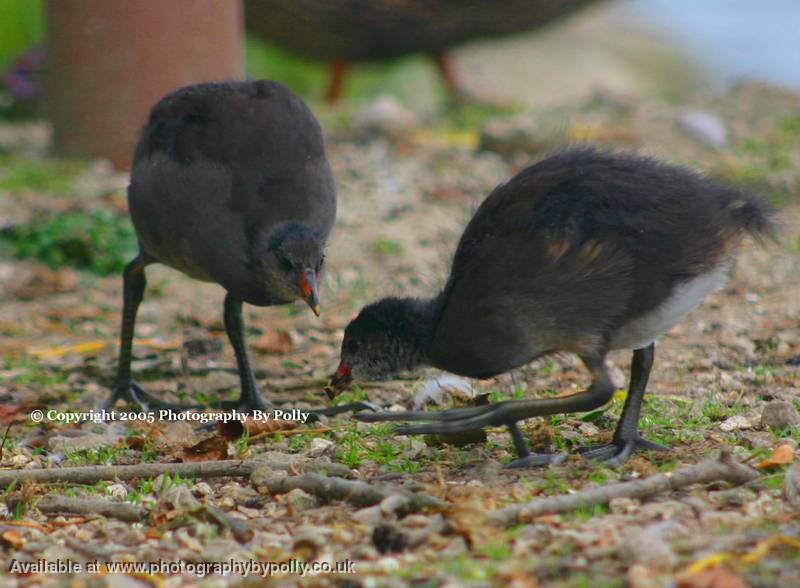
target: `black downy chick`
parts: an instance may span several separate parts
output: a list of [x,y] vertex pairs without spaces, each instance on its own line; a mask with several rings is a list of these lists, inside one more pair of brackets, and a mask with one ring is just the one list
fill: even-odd
[[345,330],[340,364],[328,393],[335,393],[354,379],[378,378],[425,364],[471,378],[491,378],[549,353],[569,351],[578,355],[593,376],[589,389],[567,397],[512,401],[486,406],[430,412],[405,412],[356,415],[363,421],[429,421],[424,424],[399,426],[400,434],[450,434],[501,425],[508,426],[519,457],[511,466],[550,464],[556,456],[531,455],[515,423],[529,417],[597,409],[609,401],[615,389],[603,360],[611,349],[633,349],[629,394],[612,443],[584,451],[582,455],[620,464],[636,449],[665,449],[638,436],[639,413],[654,355],[654,342],[724,284],[737,247],[745,233],[760,238],[772,234],[769,207],[757,197],[716,183],[698,173],[638,156],[603,152],[588,148],[573,148],[534,164],[497,188],[485,199],[463,233],[454,257],[450,276],[442,292],[430,300],[387,298],[365,307]]
[[138,237],[140,253],[124,270],[124,300],[119,362],[115,388],[105,405],[109,407],[120,398],[144,406],[171,406],[145,392],[131,378],[131,350],[136,314],[145,289],[145,267],[160,262],[196,279],[220,284],[227,292],[224,303],[224,325],[236,356],[241,382],[241,395],[235,407],[246,409],[267,408],[256,386],[245,347],[242,305],[271,306],[304,299],[317,316],[320,312],[317,285],[324,259],[323,249],[336,217],[336,194],[319,124],[305,104],[282,85],[269,81],[198,84],[177,90],[155,103],[136,147],[128,195],[130,213]]

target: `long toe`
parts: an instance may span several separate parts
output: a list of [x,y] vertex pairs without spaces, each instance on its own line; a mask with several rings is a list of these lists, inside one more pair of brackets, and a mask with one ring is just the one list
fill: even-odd
[[[372,414],[380,414],[380,406],[371,402],[364,401],[362,402],[354,402],[326,408],[309,410],[309,414],[317,416],[336,416],[344,413],[351,412],[355,413],[352,417],[365,422],[370,422],[369,419],[361,418],[363,416],[368,416]],[[360,415],[361,411],[372,411]]]
[[539,467],[548,465],[561,463],[566,460],[568,454],[561,453],[557,454],[531,454],[525,457],[516,459],[507,464],[505,468],[510,469],[514,469],[534,467]]
[[411,421],[449,422],[462,420],[490,413],[496,410],[501,405],[485,405],[487,406],[455,408],[437,411],[406,411],[394,412],[384,411],[373,413],[367,413],[355,415],[353,417],[364,422]]
[[119,399],[138,408],[140,411],[147,412],[154,410],[167,409],[179,412],[199,408],[199,405],[183,405],[175,403],[170,403],[152,395],[146,391],[136,381],[131,381],[126,385],[117,385],[106,401],[102,406],[103,409],[110,410]]
[[579,453],[585,458],[601,461],[606,465],[610,467],[617,467],[623,463],[636,451],[668,451],[669,448],[645,439],[637,435],[637,437],[631,440],[618,440],[613,443],[604,445],[579,449]]

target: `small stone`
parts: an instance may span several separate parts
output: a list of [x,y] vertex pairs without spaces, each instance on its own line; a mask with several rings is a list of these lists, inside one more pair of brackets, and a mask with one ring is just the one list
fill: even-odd
[[13,466],[19,468],[23,467],[32,460],[24,455],[19,454],[13,456],[10,461]]
[[516,117],[508,119],[499,119],[488,122],[481,130],[479,145],[480,150],[491,151],[506,156],[512,155],[518,152],[535,153],[547,147],[538,134],[534,120],[527,117]]
[[721,119],[712,113],[696,110],[692,110],[681,113],[678,118],[678,124],[681,129],[697,141],[707,146],[717,149],[726,147],[728,143],[727,134],[727,129]]
[[418,121],[416,115],[397,101],[393,96],[383,95],[357,113],[354,120],[356,127],[369,132],[384,134],[392,137],[401,136],[418,125]]
[[405,550],[408,544],[407,540],[404,534],[395,527],[391,525],[384,524],[374,528],[372,535],[372,543],[381,554],[392,553],[397,553]]
[[212,495],[213,491],[209,484],[205,482],[200,482],[196,484],[191,488],[192,493],[196,496],[205,496]]
[[386,514],[393,514],[399,509],[407,505],[409,500],[404,496],[400,494],[392,494],[381,501],[380,506],[381,511]]
[[106,488],[105,493],[115,498],[124,499],[127,495],[127,489],[124,485],[119,483],[116,483],[111,485]]
[[317,498],[299,488],[295,488],[286,494],[285,500],[289,502],[296,510],[304,511],[315,508],[318,506]]
[[650,568],[667,570],[672,568],[676,561],[676,557],[670,545],[663,536],[667,529],[662,522],[643,528],[630,529],[625,535],[622,545],[622,550],[631,562],[646,565]]
[[615,514],[629,514],[637,512],[640,507],[640,502],[634,499],[623,497],[619,497],[617,498],[613,498],[609,503],[609,510]]
[[306,454],[314,458],[319,457],[332,450],[334,443],[327,439],[318,437],[313,439],[309,444]]
[[750,422],[744,415],[734,415],[722,422],[719,426],[720,430],[726,432],[730,432],[741,429],[748,429],[752,427]]
[[358,522],[367,525],[372,525],[380,523],[381,521],[385,521],[386,517],[385,513],[381,510],[380,505],[360,509],[354,512],[351,517]]
[[766,404],[762,412],[761,419],[761,424],[763,427],[776,428],[784,428],[797,425],[800,425],[800,414],[794,406],[789,401],[775,400]]

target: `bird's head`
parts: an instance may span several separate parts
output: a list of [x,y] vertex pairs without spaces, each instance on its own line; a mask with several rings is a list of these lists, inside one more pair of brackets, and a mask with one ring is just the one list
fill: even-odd
[[326,389],[328,396],[333,398],[343,391],[355,380],[373,380],[384,379],[398,372],[416,367],[423,359],[425,340],[425,327],[418,324],[425,319],[419,313],[417,307],[418,301],[411,299],[386,298],[363,308],[355,319],[346,327],[342,344],[339,366]]
[[290,301],[299,298],[304,300],[318,317],[320,312],[318,284],[324,263],[324,241],[316,231],[306,225],[298,223],[285,223],[272,230],[261,245],[257,258],[271,294],[281,300]]

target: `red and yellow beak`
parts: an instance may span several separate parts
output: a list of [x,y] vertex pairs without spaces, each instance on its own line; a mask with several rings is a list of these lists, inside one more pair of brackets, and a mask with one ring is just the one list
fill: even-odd
[[301,273],[300,280],[300,288],[302,296],[316,316],[319,316],[321,311],[319,301],[317,282],[317,275],[315,271],[311,269],[306,269]]
[[329,383],[325,388],[325,392],[331,400],[333,399],[346,389],[353,380],[351,373],[350,367],[343,362],[341,362],[335,373],[332,377]]

